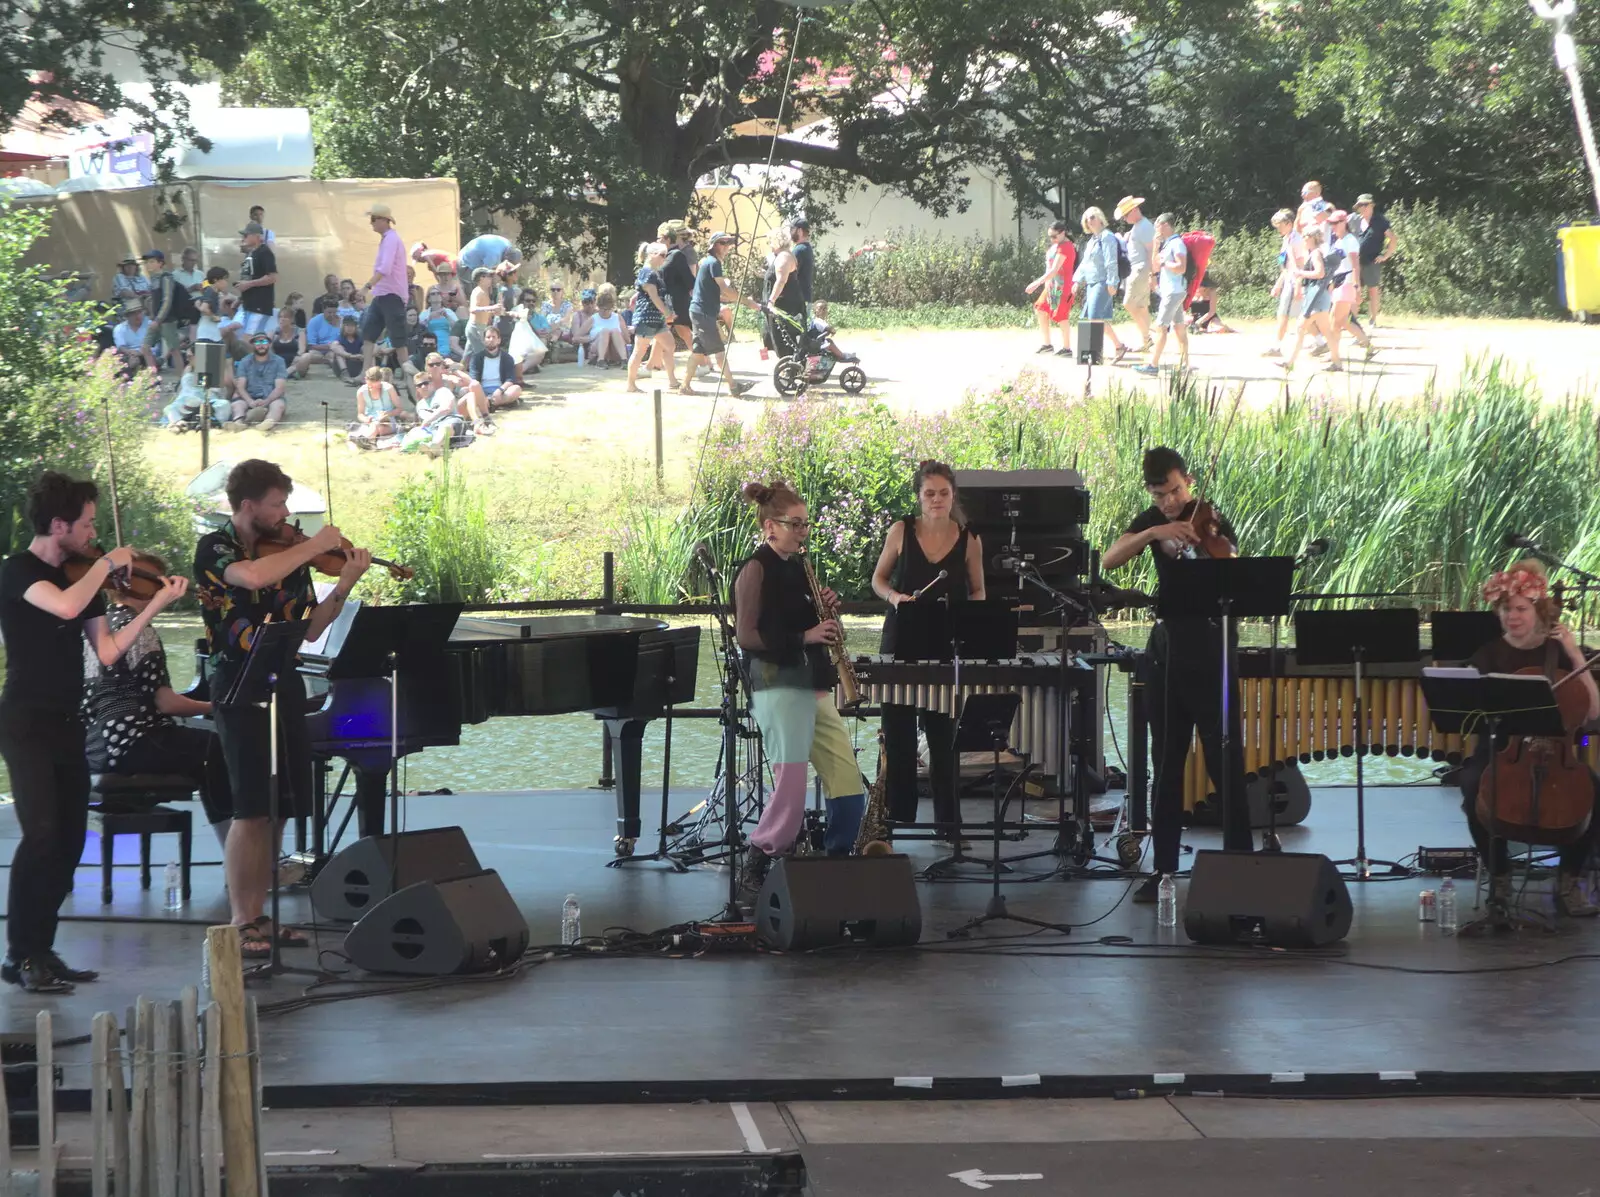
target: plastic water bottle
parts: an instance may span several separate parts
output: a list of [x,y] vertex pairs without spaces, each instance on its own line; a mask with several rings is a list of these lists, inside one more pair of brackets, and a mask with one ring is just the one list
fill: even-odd
[[1455,934],[1458,929],[1458,914],[1456,890],[1452,879],[1446,877],[1439,889],[1437,897],[1437,920],[1442,934]]
[[1162,877],[1158,887],[1158,926],[1165,928],[1174,928],[1177,922],[1177,896],[1175,879],[1170,873]]
[[581,925],[579,900],[576,894],[568,893],[562,907],[561,940],[562,945],[574,945],[581,937]]
[[184,906],[181,884],[181,871],[178,863],[169,861],[165,869],[165,908],[169,911],[180,911]]
[[577,352],[577,365],[581,367],[586,364],[586,354],[585,345],[579,344]]

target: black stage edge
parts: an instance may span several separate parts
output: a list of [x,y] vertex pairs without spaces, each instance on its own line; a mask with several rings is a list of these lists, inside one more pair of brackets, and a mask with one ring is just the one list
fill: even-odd
[[[1195,1074],[1053,1075],[1034,1078],[973,1077],[670,1081],[451,1083],[396,1085],[268,1085],[263,1092],[263,1106],[274,1109],[336,1109],[360,1107],[511,1107],[547,1105],[670,1104],[749,1102],[967,1100],[1224,1096],[1317,1099],[1396,1097],[1482,1097],[1564,1098],[1600,1096],[1600,1071],[1458,1072],[1407,1073]],[[89,1113],[89,1091],[63,1088],[57,1092],[57,1109],[72,1113]]]
[[[798,1152],[763,1155],[688,1155],[663,1158],[559,1159],[486,1164],[421,1165],[406,1167],[268,1166],[269,1189],[277,1197],[591,1197],[595,1194],[621,1192],[633,1197],[679,1197],[689,1191],[700,1197],[798,1197],[805,1192],[805,1169]],[[93,1197],[88,1173],[58,1174],[56,1192],[63,1197]]]

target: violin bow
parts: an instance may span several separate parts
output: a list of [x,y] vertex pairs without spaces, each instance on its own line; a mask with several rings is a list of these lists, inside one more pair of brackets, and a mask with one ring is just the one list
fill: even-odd
[[102,399],[104,435],[107,458],[107,477],[114,531],[117,547],[122,547],[124,542],[121,528],[111,427],[111,416],[108,396]]

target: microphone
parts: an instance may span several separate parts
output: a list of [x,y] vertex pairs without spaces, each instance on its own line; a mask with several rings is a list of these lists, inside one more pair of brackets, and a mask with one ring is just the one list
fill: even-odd
[[911,597],[913,601],[921,598],[924,594],[943,581],[948,578],[950,572],[946,569],[941,569],[936,577],[926,584],[912,593]]
[[993,556],[990,560],[990,568],[1002,572],[1018,570],[1025,566],[1027,560],[1018,552],[1001,551]]
[[1329,539],[1324,537],[1315,539],[1306,546],[1301,555],[1302,560],[1309,560],[1319,557],[1327,552],[1331,546]]
[[1503,547],[1512,548],[1518,548],[1538,552],[1540,546],[1529,536],[1515,532],[1507,532],[1502,541]]
[[707,543],[702,540],[696,542],[693,551],[693,559],[700,563],[709,575],[715,580],[719,575],[715,560]]

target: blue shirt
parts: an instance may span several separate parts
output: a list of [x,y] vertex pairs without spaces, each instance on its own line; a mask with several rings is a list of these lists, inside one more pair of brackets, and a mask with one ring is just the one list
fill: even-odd
[[321,312],[309,320],[306,330],[307,346],[330,345],[339,339],[340,324],[335,321],[329,321]]
[[1114,285],[1119,284],[1117,241],[1115,234],[1104,228],[1100,233],[1091,238],[1074,276],[1074,281],[1090,287]]
[[690,308],[690,312],[696,312],[714,319],[720,315],[722,303],[721,290],[717,281],[723,277],[722,263],[713,255],[708,253],[699,263]]
[[457,259],[463,277],[470,278],[472,271],[481,268],[493,268],[505,260],[507,252],[513,248],[513,244],[503,236],[485,234],[472,239],[462,249]]
[[[1165,297],[1173,295],[1182,296],[1187,292],[1187,281],[1184,274],[1187,256],[1187,250],[1180,236],[1174,234],[1161,246],[1160,257],[1161,268],[1158,283],[1158,296]],[[1176,272],[1166,267],[1176,267]]]
[[270,353],[263,359],[252,355],[236,365],[236,372],[243,378],[246,391],[253,399],[264,399],[268,397],[277,381],[287,378],[287,367],[280,356]]

